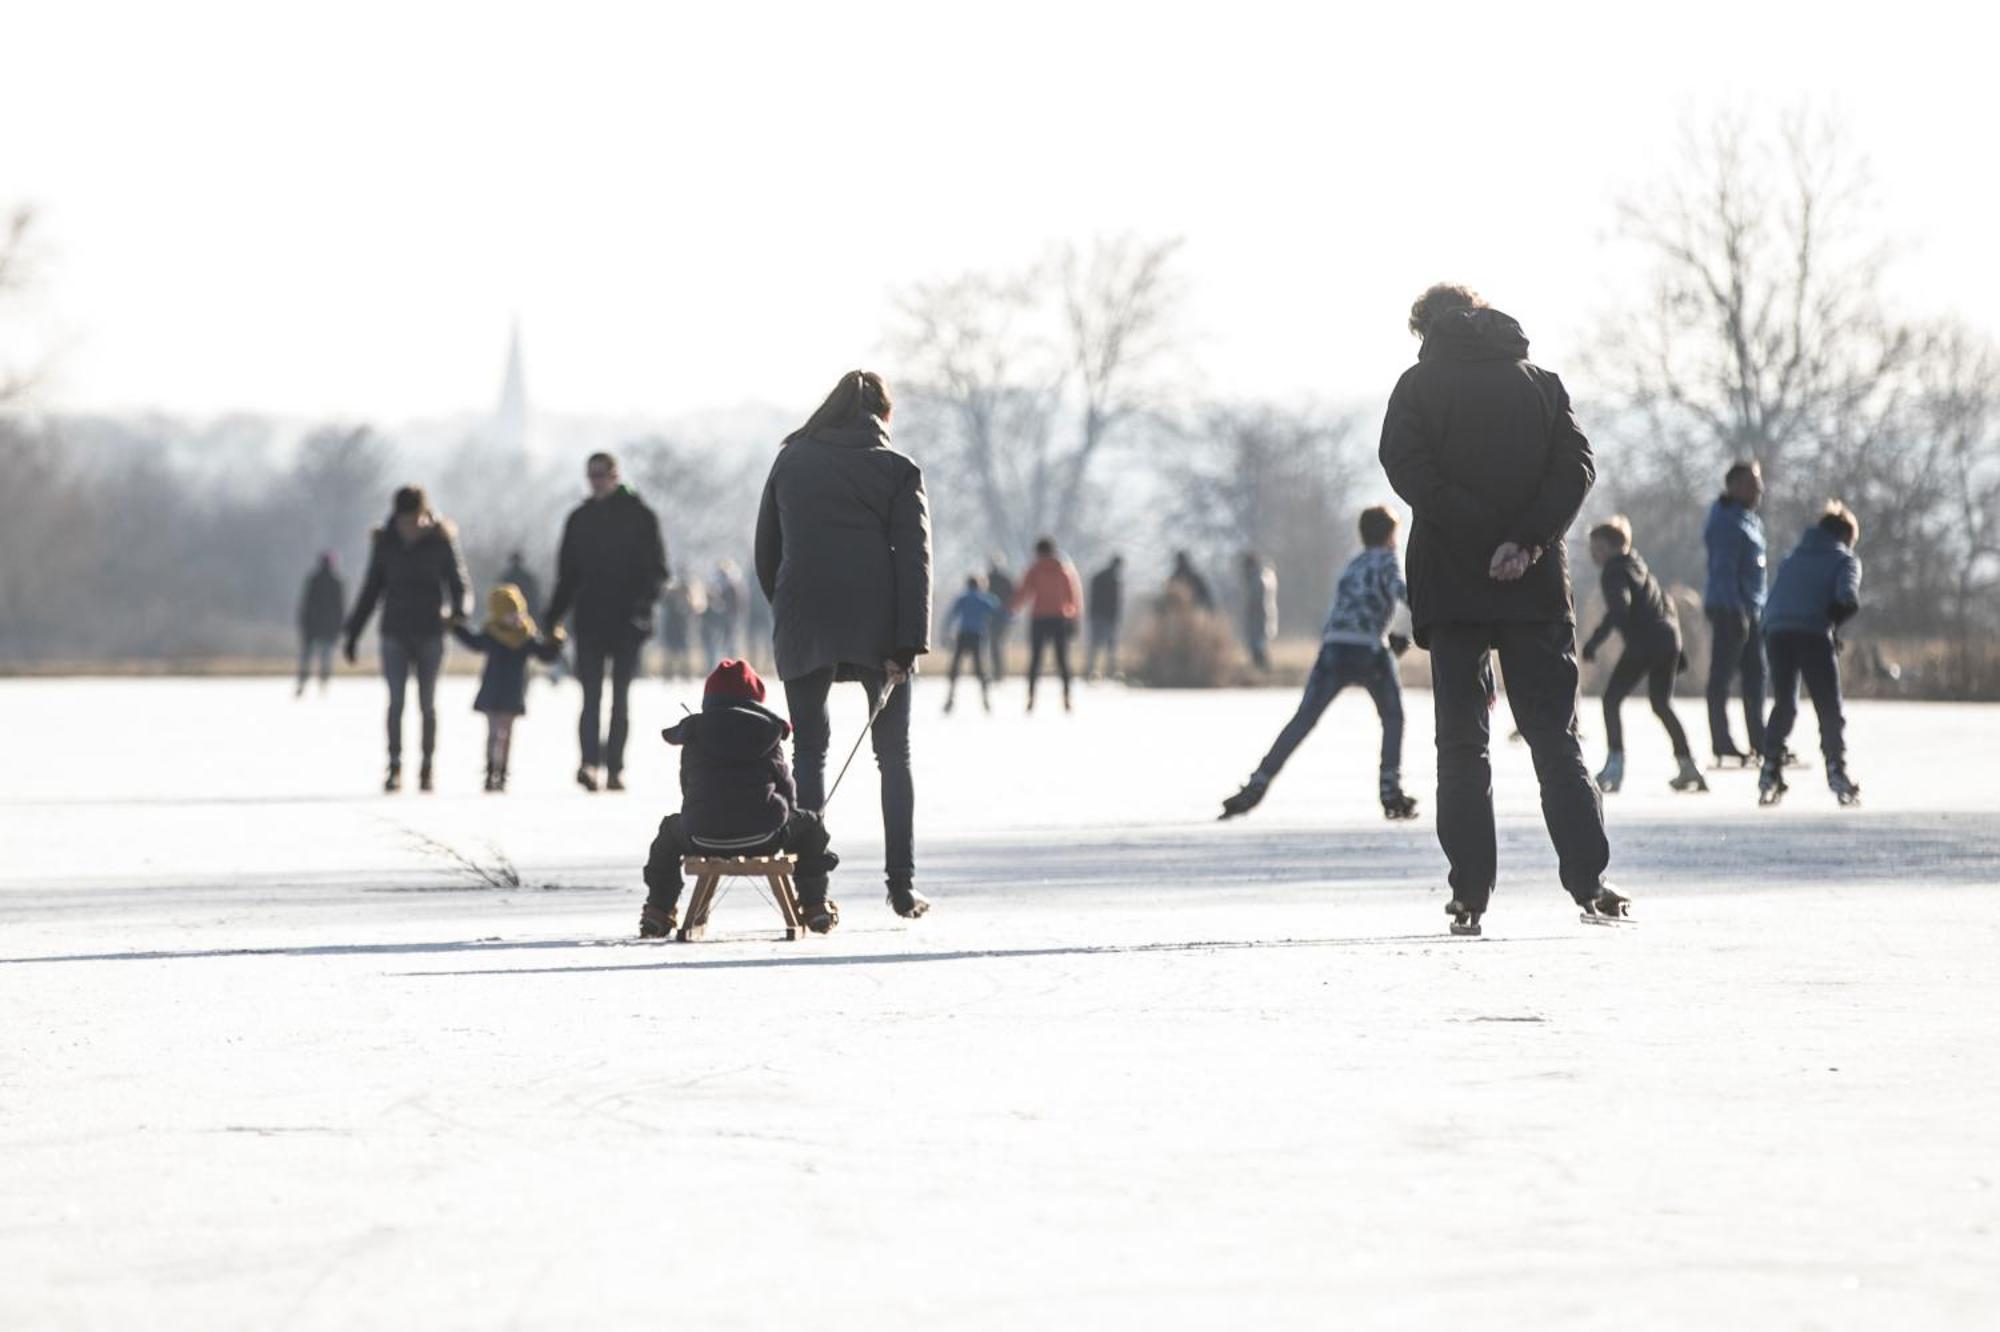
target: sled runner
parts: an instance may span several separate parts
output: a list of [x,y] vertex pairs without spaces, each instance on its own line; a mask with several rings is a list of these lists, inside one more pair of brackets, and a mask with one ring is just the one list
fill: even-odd
[[695,883],[685,922],[678,930],[676,937],[681,942],[699,941],[704,935],[719,883],[725,877],[765,878],[770,885],[772,898],[785,922],[785,940],[797,940],[805,931],[793,878],[796,858],[788,854],[752,857],[689,856],[683,859],[683,872],[694,878]]

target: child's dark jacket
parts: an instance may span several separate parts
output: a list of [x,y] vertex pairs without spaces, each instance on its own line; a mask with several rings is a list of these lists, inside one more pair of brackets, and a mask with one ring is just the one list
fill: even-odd
[[459,625],[453,627],[453,634],[463,646],[486,655],[480,686],[472,708],[481,713],[518,716],[525,714],[527,666],[531,657],[547,662],[560,656],[560,645],[550,640],[530,639],[517,646],[507,646],[482,629],[476,632]]
[[755,846],[767,841],[789,821],[796,805],[797,789],[782,747],[791,730],[789,723],[763,707],[743,699],[715,698],[705,701],[701,712],[687,717],[662,733],[668,743],[681,747],[682,823],[689,837],[708,849],[719,850]]

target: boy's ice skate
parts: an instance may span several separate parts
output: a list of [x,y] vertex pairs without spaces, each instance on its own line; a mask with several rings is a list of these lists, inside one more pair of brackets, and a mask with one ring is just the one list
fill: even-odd
[[1595,781],[1600,791],[1607,794],[1618,792],[1621,788],[1624,768],[1624,756],[1622,752],[1614,750],[1609,753],[1604,768],[1595,776]]
[[1759,765],[1755,756],[1732,748],[1714,754],[1714,760],[1710,770],[1738,770],[1749,769]]
[[1382,804],[1385,818],[1394,821],[1410,820],[1418,817],[1416,813],[1418,800],[1398,790],[1383,795]]
[[1767,758],[1761,768],[1759,778],[1759,806],[1769,807],[1777,805],[1788,790],[1783,774],[1782,759]]
[[1671,789],[1683,793],[1704,793],[1708,791],[1708,785],[1695,764],[1691,755],[1683,755],[1678,758],[1679,772],[1670,782]]
[[1848,776],[1843,763],[1836,762],[1827,765],[1827,784],[1842,807],[1856,806],[1860,801],[1861,787]]
[[1630,901],[1609,886],[1601,886],[1595,898],[1579,902],[1582,920],[1586,923],[1605,925],[1617,925],[1630,923]]
[[1223,811],[1218,820],[1224,820],[1247,813],[1259,804],[1267,791],[1270,779],[1260,772],[1252,775],[1238,792],[1222,801]]
[[1446,914],[1451,917],[1450,933],[1455,936],[1478,936],[1482,934],[1482,928],[1480,922],[1481,913],[1472,910],[1460,901],[1454,898],[1445,906]]

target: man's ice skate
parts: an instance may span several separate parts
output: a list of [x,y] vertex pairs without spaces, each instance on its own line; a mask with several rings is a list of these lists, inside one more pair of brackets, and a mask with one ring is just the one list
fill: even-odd
[[1746,769],[1757,766],[1754,756],[1732,748],[1715,752],[1712,766],[1713,770]]
[[1383,796],[1382,803],[1385,818],[1394,821],[1410,820],[1415,818],[1418,802],[1415,798],[1397,790]]
[[1449,932],[1455,936],[1479,936],[1483,933],[1480,921],[1481,913],[1473,910],[1455,898],[1446,905],[1446,914],[1451,917]]
[[672,905],[656,905],[649,902],[642,909],[639,932],[641,939],[663,938],[670,937],[678,926],[677,909]]
[[1224,820],[1247,813],[1259,804],[1267,791],[1270,779],[1260,772],[1252,775],[1238,792],[1223,801],[1223,812],[1218,818]]
[[1787,791],[1789,785],[1784,781],[1782,759],[1773,758],[1764,760],[1759,777],[1759,806],[1769,807],[1777,805]]
[[929,899],[917,891],[906,881],[892,880],[888,883],[887,900],[898,916],[907,919],[921,918],[931,908]]
[[1709,789],[1705,780],[1696,766],[1691,755],[1682,755],[1678,757],[1679,774],[1670,780],[1670,785],[1673,790],[1683,793],[1705,793]]
[[576,781],[584,790],[595,793],[600,788],[596,769],[588,766],[580,766],[576,774]]
[[1629,900],[1608,886],[1601,886],[1595,898],[1580,900],[1578,904],[1581,909],[1581,919],[1586,923],[1611,926],[1630,923]]
[[1848,807],[1858,805],[1861,793],[1861,787],[1848,776],[1843,763],[1836,762],[1827,765],[1827,784],[1841,806]]
[[1622,751],[1614,750],[1609,752],[1604,768],[1595,776],[1595,781],[1600,791],[1607,794],[1617,792],[1621,789],[1624,766],[1624,756]]

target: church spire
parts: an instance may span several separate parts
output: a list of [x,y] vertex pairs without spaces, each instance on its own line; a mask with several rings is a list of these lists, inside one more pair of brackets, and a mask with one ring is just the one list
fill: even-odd
[[500,396],[491,424],[490,435],[492,443],[503,452],[515,453],[527,451],[528,409],[524,377],[518,316],[512,323],[504,378]]

